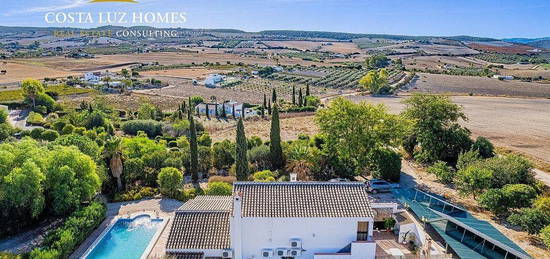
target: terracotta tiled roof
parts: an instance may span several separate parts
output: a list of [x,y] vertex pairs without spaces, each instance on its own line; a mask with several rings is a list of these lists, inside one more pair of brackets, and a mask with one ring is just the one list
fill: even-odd
[[234,184],[233,193],[242,195],[242,207],[241,209],[243,217],[375,217],[371,208],[366,187],[363,183],[343,182],[336,183],[324,182],[280,182],[268,183],[246,182],[238,182]]
[[176,211],[172,227],[169,234],[166,249],[224,249],[230,247],[230,237],[229,224],[230,211]]
[[188,201],[178,209],[180,210],[191,211],[231,211],[232,205],[232,196],[216,196],[202,195]]
[[204,254],[199,252],[200,253],[196,253],[186,252],[184,253],[167,253],[168,257],[168,259],[203,259]]

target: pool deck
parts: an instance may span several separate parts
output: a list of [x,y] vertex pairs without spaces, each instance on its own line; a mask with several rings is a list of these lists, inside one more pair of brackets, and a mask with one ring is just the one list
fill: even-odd
[[[174,212],[184,203],[176,200],[163,198],[165,199],[150,199],[135,201],[112,203],[107,203],[107,217],[100,225],[79,247],[69,258],[74,259],[80,258],[108,226],[115,221],[117,216],[125,216],[141,212],[152,213],[154,216],[157,212],[159,216],[164,218],[167,217],[173,218]],[[167,225],[157,240],[150,253],[149,258],[160,258],[164,255],[169,229],[170,229],[172,220],[169,220]]]

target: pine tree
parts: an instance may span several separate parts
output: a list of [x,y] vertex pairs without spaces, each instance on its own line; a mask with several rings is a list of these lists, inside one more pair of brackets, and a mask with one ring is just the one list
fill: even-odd
[[306,86],[306,96],[310,96],[310,88],[309,84],[307,85]]
[[236,165],[236,172],[237,180],[244,181],[248,180],[249,174],[248,162],[247,157],[247,140],[245,134],[243,119],[240,118],[237,125],[236,140],[236,157],[235,161]]
[[283,168],[284,163],[283,159],[283,155],[281,143],[280,128],[279,113],[278,109],[277,104],[274,104],[272,115],[271,127],[270,136],[270,152],[272,168],[275,170]]
[[277,101],[277,94],[275,88],[273,88],[272,93],[272,101],[274,105]]
[[298,106],[301,107],[303,106],[303,99],[302,90],[300,87],[299,91],[298,100]]
[[295,93],[296,95],[295,90],[295,86],[292,86],[292,104],[295,105],[296,105],[296,100]]
[[271,101],[268,101],[268,115],[271,115],[272,114]]
[[192,176],[192,179],[194,184],[198,184],[199,177],[198,174],[198,148],[197,137],[196,126],[193,118],[191,115],[190,124],[190,157],[191,161],[190,162],[190,166],[189,170]]

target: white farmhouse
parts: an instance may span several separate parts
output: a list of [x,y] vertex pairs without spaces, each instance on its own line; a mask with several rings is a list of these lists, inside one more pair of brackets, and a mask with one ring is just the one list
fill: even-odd
[[223,81],[223,76],[219,74],[209,74],[206,78],[204,82],[205,86],[210,87],[215,87],[219,82]]
[[200,196],[188,202],[177,212],[167,241],[166,252],[179,258],[235,258],[250,259],[254,258],[301,259],[327,259],[331,258],[346,259],[370,259],[376,256],[376,243],[372,240],[373,232],[374,212],[371,207],[365,185],[357,182],[277,182],[271,183],[239,182],[234,184],[233,195],[229,197],[213,196]]
[[99,82],[101,79],[101,73],[99,72],[86,72],[84,76],[84,80],[90,83]]

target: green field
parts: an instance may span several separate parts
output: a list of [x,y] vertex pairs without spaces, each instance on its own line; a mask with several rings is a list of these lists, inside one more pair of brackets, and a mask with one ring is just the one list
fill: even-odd
[[[46,87],[46,91],[56,92],[60,95],[58,96],[77,94],[89,93],[94,91],[93,89],[89,89],[77,88],[67,86],[59,85],[50,86]],[[20,88],[16,90],[0,91],[0,102],[13,101],[18,101],[24,99],[23,92]]]

